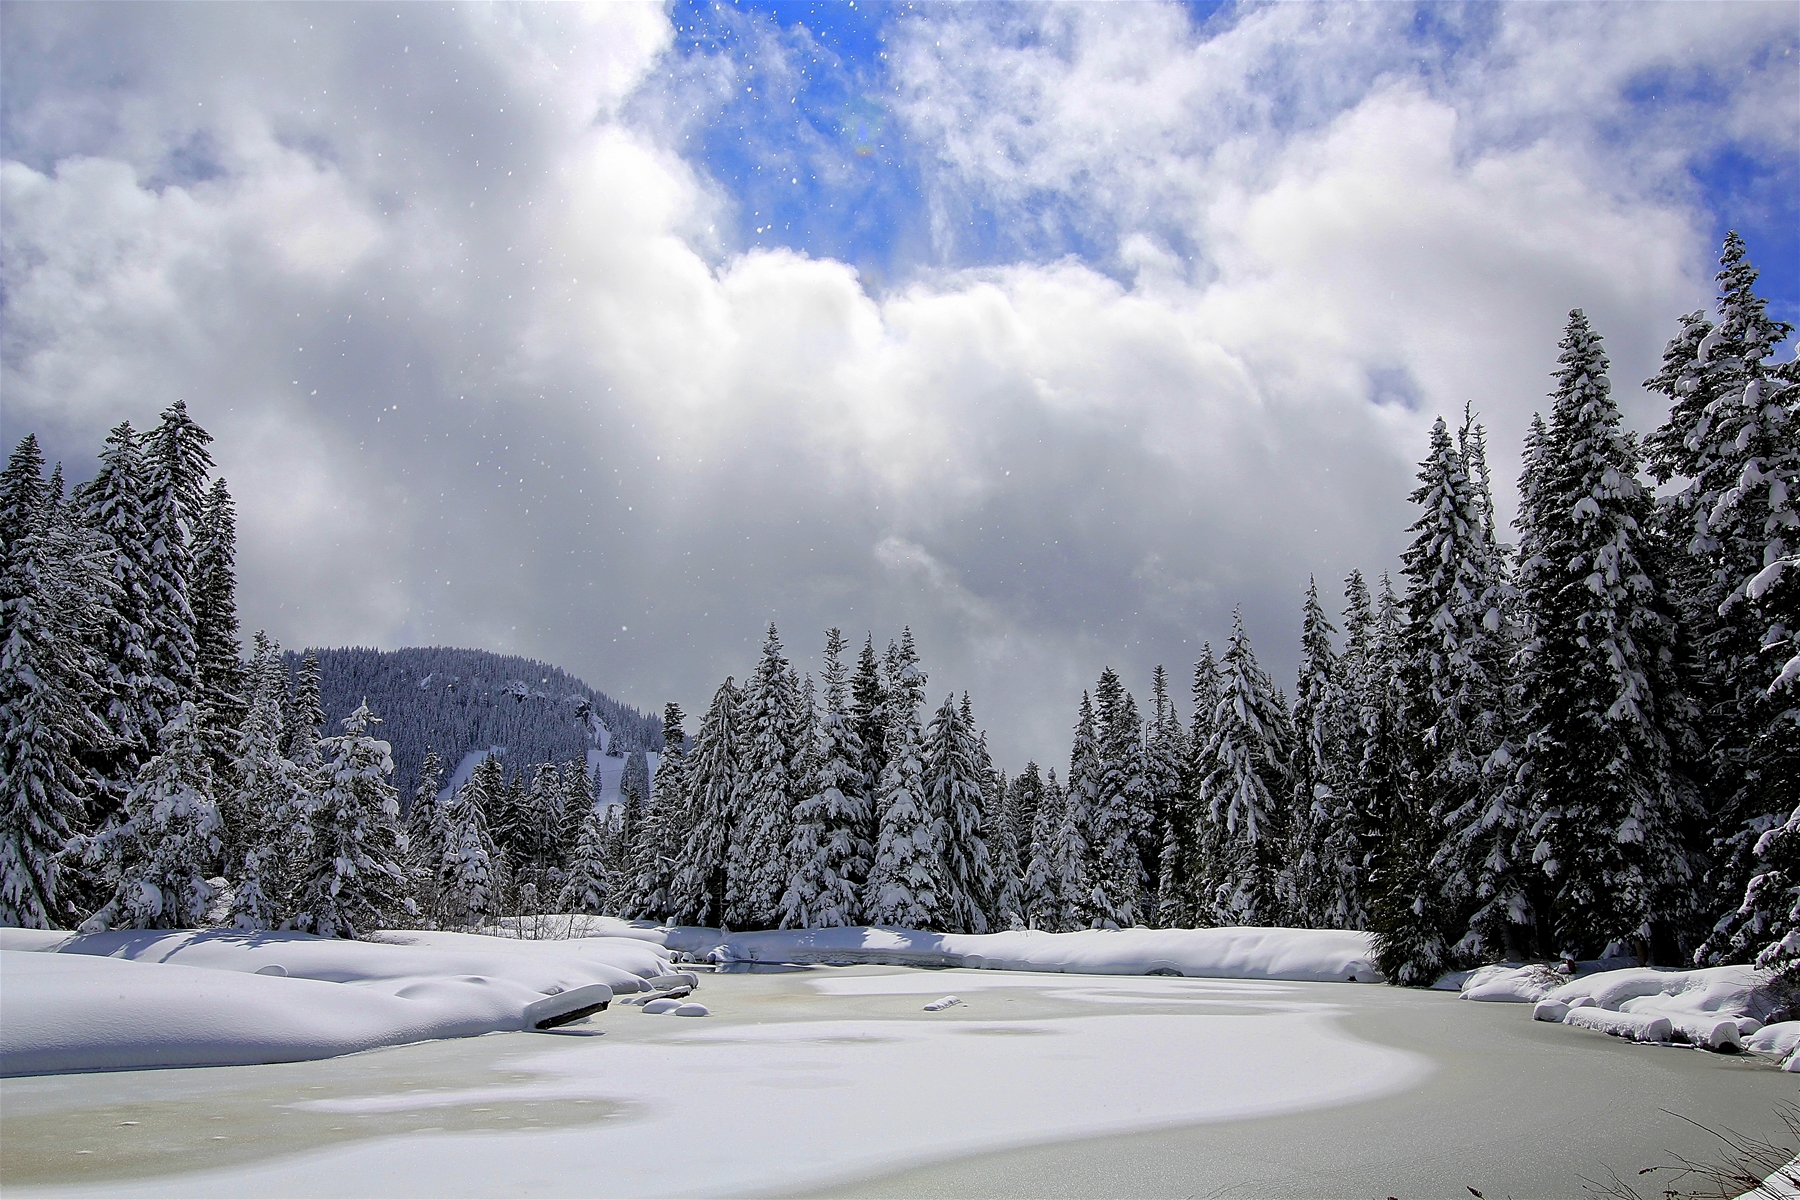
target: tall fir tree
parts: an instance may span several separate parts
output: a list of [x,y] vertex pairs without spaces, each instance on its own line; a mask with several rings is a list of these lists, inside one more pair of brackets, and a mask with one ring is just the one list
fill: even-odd
[[234,880],[230,919],[237,928],[274,929],[288,916],[296,866],[305,856],[307,825],[303,790],[295,767],[280,751],[286,696],[286,674],[277,645],[260,630],[253,639],[253,653],[248,676],[249,708],[236,732],[233,755],[220,798],[226,875]]
[[1186,734],[1168,690],[1167,673],[1160,664],[1153,670],[1152,685],[1153,710],[1146,740],[1147,779],[1152,799],[1155,834],[1158,844],[1153,895],[1146,898],[1146,915],[1161,927],[1180,927],[1181,900],[1186,888],[1182,847],[1189,833],[1190,809],[1186,802],[1184,775],[1187,756]]
[[1793,360],[1777,365],[1773,355],[1793,327],[1770,318],[1740,236],[1727,235],[1720,261],[1718,323],[1691,313],[1664,353],[1663,369],[1644,385],[1671,400],[1670,418],[1646,442],[1649,469],[1661,483],[1680,476],[1686,484],[1663,500],[1658,514],[1680,547],[1669,574],[1685,625],[1692,638],[1692,694],[1703,709],[1699,725],[1706,741],[1712,853],[1703,886],[1703,904],[1727,915],[1703,949],[1709,961],[1739,940],[1734,933],[1750,879],[1764,870],[1755,848],[1800,805],[1800,696],[1785,688],[1770,689],[1781,658],[1771,652],[1800,631],[1800,578],[1783,564],[1795,551],[1800,483],[1800,371]]
[[615,882],[608,868],[604,833],[599,813],[591,806],[581,819],[574,845],[568,856],[568,869],[556,901],[557,911],[596,915],[615,910]]
[[770,624],[760,662],[744,689],[740,710],[742,736],[732,804],[742,833],[734,842],[728,872],[726,906],[728,923],[734,928],[761,929],[773,927],[779,919],[779,905],[789,877],[787,853],[792,827],[793,811],[801,786],[793,771],[799,748],[792,742],[796,691],[776,628]]
[[62,876],[64,844],[83,824],[96,784],[83,758],[104,755],[113,740],[99,707],[105,702],[103,644],[107,610],[118,592],[106,568],[107,548],[62,507],[55,507],[42,479],[42,459],[34,436],[27,436],[14,451],[0,480],[0,923],[45,928],[64,924],[70,914]]
[[996,884],[982,822],[983,804],[977,742],[951,694],[947,696],[927,728],[924,742],[922,783],[929,820],[940,828],[937,851],[937,892],[939,900],[939,927],[947,932],[985,933]]
[[1047,773],[1032,814],[1030,852],[1025,872],[1022,891],[1023,914],[1029,928],[1052,932],[1063,931],[1064,900],[1061,893],[1058,854],[1065,807],[1065,798],[1052,769]]
[[1558,384],[1548,428],[1528,464],[1535,476],[1523,486],[1522,524],[1532,551],[1519,565],[1520,606],[1526,623],[1522,683],[1524,741],[1520,779],[1532,811],[1533,856],[1549,876],[1558,948],[1589,958],[1614,941],[1635,945],[1643,957],[1670,957],[1695,912],[1694,873],[1686,842],[1697,813],[1695,790],[1675,757],[1688,706],[1675,677],[1676,627],[1648,540],[1652,498],[1637,478],[1637,446],[1621,429],[1599,338],[1578,309],[1571,313],[1560,348]]
[[[893,724],[886,730],[887,759],[874,800],[880,814],[877,850],[865,888],[863,907],[870,923],[902,928],[937,929],[942,914],[936,869],[942,826],[933,820],[924,790],[921,736],[912,687],[894,687],[889,693],[887,707]],[[916,665],[900,661],[894,673],[910,672],[917,677]]]
[[229,733],[242,719],[247,707],[244,666],[241,660],[235,577],[236,521],[235,508],[224,479],[216,479],[203,498],[193,534],[193,559],[190,598],[194,626],[197,703],[222,752],[216,758],[228,761]]
[[734,680],[728,677],[716,692],[694,742],[687,776],[687,815],[683,823],[687,831],[670,896],[671,917],[676,923],[724,926],[728,879],[736,821],[733,799],[736,789],[736,768],[742,737],[738,712],[740,699]]
[[102,539],[113,584],[112,602],[99,614],[103,627],[101,653],[104,659],[105,718],[115,737],[110,751],[100,759],[97,770],[101,821],[118,811],[141,766],[153,754],[155,731],[161,724],[150,649],[149,584],[150,539],[145,522],[146,471],[137,434],[126,421],[109,432],[95,477],[79,489],[74,502],[82,509],[85,523]]
[[863,768],[864,748],[856,730],[846,667],[842,660],[844,640],[839,628],[828,629],[825,651],[825,711],[820,723],[821,746],[807,786],[807,797],[795,811],[793,837],[787,858],[795,867],[781,903],[782,928],[816,928],[855,925],[861,920],[861,891],[867,880],[873,849],[863,837],[869,823]]
[[851,697],[854,729],[864,750],[861,768],[864,777],[863,794],[871,798],[863,837],[872,848],[877,844],[879,815],[872,800],[887,761],[886,734],[890,716],[887,705],[888,685],[873,645],[872,634],[867,634],[851,682]]
[[1233,633],[1220,666],[1221,695],[1212,720],[1201,793],[1202,818],[1214,825],[1220,853],[1206,877],[1214,907],[1222,921],[1240,925],[1277,925],[1283,923],[1280,901],[1288,799],[1291,793],[1285,723],[1272,682],[1256,661],[1240,615],[1235,613]]
[[1289,914],[1298,926],[1316,928],[1344,928],[1342,872],[1329,844],[1335,826],[1334,813],[1341,801],[1336,769],[1342,758],[1336,741],[1342,732],[1339,716],[1345,704],[1333,636],[1335,631],[1319,599],[1316,580],[1310,580],[1302,615],[1301,658],[1296,685],[1294,713],[1293,780]]
[[417,915],[402,863],[408,846],[401,828],[398,799],[390,779],[394,770],[390,745],[368,733],[376,719],[364,704],[343,721],[343,732],[320,742],[320,784],[309,808],[311,852],[301,877],[294,928],[328,937],[362,938],[406,915]]
[[[463,786],[454,793],[445,813],[446,840],[438,864],[439,921],[450,927],[480,928],[499,912],[501,884],[499,854],[486,824],[486,790],[490,783],[498,783],[498,766],[491,757],[477,766]],[[495,764],[491,772],[481,769],[491,763]]]
[[159,425],[148,433],[145,446],[146,481],[144,514],[149,553],[144,579],[151,668],[148,683],[155,707],[164,719],[183,701],[203,702],[198,689],[195,617],[190,601],[194,580],[193,535],[199,526],[212,459],[206,447],[213,439],[188,415],[184,401],[178,401],[162,413]]
[[1055,874],[1055,889],[1064,906],[1057,921],[1061,929],[1078,930],[1106,917],[1094,905],[1094,865],[1098,835],[1100,792],[1105,766],[1099,741],[1095,707],[1088,693],[1084,691],[1078,711],[1062,817],[1052,858]]
[[112,897],[81,927],[88,932],[119,928],[193,928],[202,924],[215,894],[206,869],[219,852],[219,817],[213,794],[212,765],[201,738],[198,713],[191,702],[184,702],[171,713],[159,732],[160,752],[143,767],[126,802],[123,821],[80,843],[89,859],[105,860],[104,876],[112,886]]
[[684,726],[685,714],[678,703],[666,703],[663,716],[664,747],[653,780],[652,801],[644,835],[638,844],[627,883],[627,915],[658,920],[668,914],[675,870],[687,832],[684,822],[687,809],[687,750]]

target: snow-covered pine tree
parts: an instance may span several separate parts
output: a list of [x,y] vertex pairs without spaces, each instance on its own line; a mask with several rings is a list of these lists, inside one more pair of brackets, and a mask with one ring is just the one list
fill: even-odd
[[104,863],[103,876],[112,886],[112,897],[81,927],[88,932],[119,928],[192,928],[201,924],[215,895],[205,869],[219,854],[218,813],[213,794],[212,764],[200,736],[198,713],[191,701],[182,701],[159,730],[160,752],[144,765],[127,799],[122,821],[76,843],[91,862]]
[[942,910],[937,890],[936,870],[942,833],[941,822],[933,820],[924,791],[921,739],[916,711],[910,707],[911,691],[897,688],[890,693],[889,709],[895,724],[887,732],[888,759],[874,801],[881,813],[877,851],[865,888],[863,907],[867,921],[878,925],[925,930],[939,928]]
[[871,799],[867,807],[867,822],[862,835],[871,848],[876,846],[879,835],[879,814],[873,801],[887,758],[885,737],[890,718],[887,706],[888,685],[873,647],[872,633],[867,635],[851,683],[853,725],[864,750],[861,768],[864,777],[863,794]]
[[678,703],[667,703],[663,717],[664,746],[653,782],[652,799],[643,836],[637,845],[629,880],[625,881],[624,915],[658,920],[668,915],[675,868],[687,833],[684,822],[688,808],[685,715]]
[[1122,928],[1139,924],[1144,916],[1143,895],[1148,881],[1141,853],[1141,839],[1147,835],[1153,811],[1148,781],[1148,761],[1143,742],[1142,725],[1133,696],[1122,690],[1109,668],[1101,675],[1099,723],[1103,772],[1095,807],[1088,861],[1094,917]]
[[1205,756],[1209,770],[1201,785],[1202,818],[1214,825],[1221,853],[1206,877],[1214,905],[1222,921],[1240,925],[1279,925],[1284,915],[1280,910],[1280,872],[1285,843],[1287,807],[1291,792],[1284,724],[1272,682],[1257,663],[1239,613],[1235,613],[1230,644],[1220,664],[1221,699],[1213,715],[1210,739]]
[[452,833],[449,825],[450,803],[442,797],[442,761],[436,751],[428,751],[421,765],[418,784],[405,816],[408,850],[405,865],[412,882],[411,886],[421,914],[429,927],[442,922],[442,907],[438,876]]
[[188,414],[183,400],[163,411],[159,425],[145,436],[145,527],[150,555],[144,576],[151,670],[148,681],[158,711],[166,716],[182,701],[199,701],[195,617],[190,601],[194,580],[193,533],[199,527],[212,460],[205,446],[213,440]]
[[199,709],[216,745],[215,762],[229,763],[233,730],[243,718],[248,703],[244,693],[245,671],[238,638],[239,626],[235,593],[235,509],[224,479],[216,479],[204,497],[193,534],[193,562],[189,601],[194,616],[195,670]]
[[104,544],[71,518],[66,505],[53,507],[42,478],[42,460],[34,435],[27,435],[14,451],[0,480],[0,924],[44,928],[63,924],[69,915],[61,878],[63,846],[81,825],[95,783],[82,758],[107,749],[112,738],[98,709],[105,701],[105,662],[98,650],[115,593]]
[[1220,924],[1208,883],[1223,855],[1222,826],[1207,819],[1202,803],[1203,783],[1212,770],[1208,750],[1222,693],[1218,666],[1209,642],[1203,642],[1195,667],[1191,693],[1193,705],[1187,759],[1184,764],[1182,801],[1172,826],[1172,845],[1165,845],[1164,855],[1175,852],[1181,885],[1172,902],[1159,911],[1160,922],[1167,927],[1206,927]]
[[1703,708],[1701,729],[1707,741],[1713,854],[1702,888],[1705,909],[1727,914],[1706,952],[1737,940],[1726,932],[1737,920],[1749,878],[1764,870],[1753,848],[1800,803],[1800,710],[1793,694],[1767,686],[1779,666],[1767,648],[1786,642],[1800,626],[1800,582],[1781,563],[1794,551],[1800,518],[1794,506],[1800,489],[1800,376],[1793,361],[1777,365],[1772,356],[1793,327],[1770,318],[1742,241],[1735,231],[1727,235],[1720,261],[1718,325],[1695,313],[1684,319],[1682,333],[1667,346],[1662,371],[1644,386],[1671,399],[1670,419],[1646,441],[1650,469],[1661,483],[1680,476],[1687,484],[1663,500],[1659,514],[1685,552],[1675,554],[1669,573],[1690,637],[1697,668],[1693,694]]
[[253,654],[247,677],[249,707],[236,732],[232,760],[219,796],[226,875],[232,882],[231,923],[241,929],[273,929],[288,916],[295,866],[303,858],[307,825],[303,805],[304,794],[292,764],[280,753],[287,676],[276,644],[261,630],[253,637]]
[[976,740],[950,693],[931,720],[924,741],[922,782],[928,819],[940,827],[936,868],[939,929],[948,932],[984,933],[996,885],[982,821],[982,792]]
[[732,804],[739,818],[742,836],[734,840],[728,871],[726,906],[728,924],[737,929],[767,929],[777,924],[779,903],[790,875],[786,855],[791,833],[793,810],[802,785],[791,774],[798,748],[791,743],[795,689],[777,630],[771,623],[758,667],[746,684],[741,703],[742,741]]
[[1326,845],[1334,827],[1333,812],[1341,802],[1334,769],[1342,757],[1334,741],[1342,731],[1338,718],[1344,703],[1338,675],[1338,657],[1332,641],[1335,630],[1320,603],[1316,581],[1310,579],[1303,610],[1300,666],[1296,683],[1294,759],[1291,768],[1294,782],[1289,876],[1292,890],[1286,901],[1294,924],[1312,928],[1341,928],[1342,879]]
[[146,574],[150,557],[150,540],[145,526],[144,491],[147,485],[138,436],[127,421],[114,428],[108,436],[96,476],[78,490],[74,503],[83,511],[84,523],[102,539],[113,583],[112,602],[98,614],[103,625],[101,652],[106,664],[103,681],[106,698],[103,713],[115,737],[110,749],[96,760],[100,810],[96,815],[102,823],[119,811],[140,767],[154,753],[154,737],[162,719],[150,678],[152,671]]
[[398,799],[390,779],[394,769],[390,745],[367,732],[376,719],[364,704],[343,721],[343,733],[320,741],[320,783],[309,810],[310,854],[300,877],[294,928],[328,937],[362,938],[416,909],[402,861],[407,849],[406,835],[400,829]]
[[616,910],[614,881],[607,867],[605,838],[599,813],[590,806],[580,823],[574,846],[569,855],[567,872],[556,902],[557,911],[597,915]]
[[827,630],[825,652],[825,711],[820,722],[821,746],[807,788],[808,796],[795,810],[793,837],[787,855],[795,870],[781,901],[781,928],[821,928],[854,925],[861,921],[861,890],[867,880],[873,849],[862,836],[869,824],[863,772],[864,748],[856,731],[845,664],[842,660],[844,640],[840,629]]
[[[1427,689],[1430,695],[1446,694],[1454,699],[1439,703],[1432,734],[1421,738],[1422,787],[1430,794],[1444,832],[1436,870],[1449,881],[1449,898],[1473,909],[1462,922],[1468,931],[1456,949],[1463,958],[1521,958],[1535,953],[1542,874],[1531,867],[1524,837],[1529,822],[1514,768],[1515,681],[1511,670],[1516,648],[1514,612],[1518,603],[1505,548],[1495,540],[1494,506],[1485,455],[1485,432],[1466,407],[1455,450],[1466,472],[1470,525],[1480,536],[1463,538],[1458,543],[1460,585],[1449,593],[1445,612],[1428,618],[1423,606],[1412,609],[1413,628],[1456,628],[1457,648],[1452,653],[1448,635],[1439,635],[1446,668]],[[1415,670],[1433,662],[1416,647]],[[1462,791],[1457,804],[1450,804],[1445,789]]]
[[[1063,823],[1065,799],[1052,768],[1048,773],[1037,798],[1032,816],[1030,853],[1023,884],[1023,911],[1029,928],[1053,932],[1063,931],[1064,902],[1059,890],[1058,851]],[[1028,765],[1028,771],[1035,767],[1035,763]]]
[[1523,489],[1532,553],[1519,564],[1521,607],[1526,623],[1522,680],[1524,743],[1521,776],[1533,815],[1534,858],[1550,877],[1559,948],[1590,958],[1616,940],[1635,944],[1644,956],[1666,956],[1694,915],[1694,877],[1685,836],[1697,813],[1695,794],[1674,753],[1688,706],[1674,678],[1676,629],[1646,541],[1652,500],[1636,476],[1637,452],[1610,394],[1606,355],[1583,314],[1575,310],[1560,344],[1558,383],[1547,433],[1531,464],[1539,476]]
[[1152,673],[1153,710],[1146,739],[1147,779],[1152,799],[1157,843],[1155,891],[1146,901],[1146,916],[1160,927],[1174,927],[1169,920],[1181,916],[1179,898],[1186,889],[1181,848],[1183,839],[1180,827],[1187,817],[1183,776],[1188,755],[1186,734],[1168,690],[1167,673],[1160,663]]
[[501,864],[486,823],[483,789],[487,778],[478,766],[464,786],[454,794],[444,816],[448,835],[438,867],[438,891],[441,922],[448,927],[477,928],[491,920],[499,910]]
[[319,764],[319,741],[323,735],[325,717],[321,700],[321,670],[317,652],[309,650],[300,659],[295,676],[295,684],[284,720],[284,754],[302,771],[310,771]]
[[[995,767],[987,745],[986,732],[982,731],[976,739],[978,770],[982,780],[983,822],[995,875],[995,889],[988,913],[989,929],[1025,929],[1023,895],[1024,855],[1021,849],[1022,839],[1028,846],[1029,832],[1021,839],[1013,815],[1013,795],[1006,772]],[[974,728],[969,696],[965,691],[961,711],[964,721],[970,728]]]
[[1007,816],[1018,842],[1022,867],[1030,858],[1036,815],[1044,794],[1043,772],[1034,760],[1030,760],[1018,774],[1008,782],[1006,807]]
[[670,895],[670,918],[677,923],[723,927],[728,883],[728,866],[737,823],[732,799],[736,791],[736,764],[740,755],[739,691],[729,676],[716,692],[693,745],[687,773],[687,814],[683,823],[687,830]]
[[1078,710],[1062,818],[1052,856],[1055,890],[1064,905],[1057,919],[1059,927],[1066,930],[1084,929],[1106,915],[1094,909],[1095,880],[1093,876],[1099,820],[1098,808],[1105,767],[1099,740],[1095,709],[1088,693],[1084,692]]

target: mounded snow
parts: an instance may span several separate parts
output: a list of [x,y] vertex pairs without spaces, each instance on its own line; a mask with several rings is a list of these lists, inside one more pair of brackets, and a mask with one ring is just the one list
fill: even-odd
[[197,931],[129,931],[76,935],[0,929],[0,1075],[112,1069],[281,1062],[329,1057],[384,1045],[530,1028],[567,1010],[610,1000],[612,992],[637,992],[646,978],[669,972],[668,953],[640,940],[597,938],[571,943],[534,943],[455,933],[391,933],[381,942],[352,941],[285,932]]
[[871,963],[902,966],[975,967],[1000,970],[1133,975],[1162,974],[1190,977],[1259,980],[1379,982],[1370,935],[1353,931],[1234,927],[1194,930],[1094,930],[1065,933],[1014,931],[980,935],[935,933],[870,926],[731,934],[704,928],[658,926],[609,918],[592,918],[580,927],[592,933],[647,940],[675,951],[724,963]]
[[1490,966],[1470,973],[1463,982],[1462,999],[1534,1003],[1534,1019],[1598,1030],[1644,1042],[1674,1039],[1724,1052],[1761,1048],[1755,1038],[1745,1041],[1777,1007],[1768,989],[1770,975],[1749,966],[1729,966],[1691,970],[1630,968],[1599,972],[1570,979],[1544,964]]

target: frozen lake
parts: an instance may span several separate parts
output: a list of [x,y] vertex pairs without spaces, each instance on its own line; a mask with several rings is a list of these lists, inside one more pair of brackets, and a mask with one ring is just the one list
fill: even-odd
[[[701,1020],[649,1014],[622,1004],[564,1030],[423,1043],[310,1063],[21,1078],[0,1083],[0,1169],[8,1195],[662,1195],[803,1193],[877,1195],[1469,1195],[1577,1194],[1610,1166],[1628,1178],[1672,1149],[1707,1157],[1710,1138],[1667,1112],[1762,1135],[1776,1131],[1775,1104],[1795,1096],[1794,1081],[1761,1059],[1640,1045],[1530,1020],[1529,1009],[1377,986],[862,967],[706,976],[698,996],[713,1012]],[[962,1002],[935,1012],[924,1005],[951,994]]]

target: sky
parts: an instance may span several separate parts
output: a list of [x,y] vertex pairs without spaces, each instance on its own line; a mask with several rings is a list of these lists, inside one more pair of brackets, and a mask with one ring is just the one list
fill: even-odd
[[239,613],[287,646],[443,644],[535,655],[646,711],[673,699],[698,714],[722,678],[748,674],[771,621],[802,669],[817,672],[826,628],[881,646],[911,627],[936,701],[967,689],[1000,767],[1065,764],[1080,693],[1110,664],[1144,704],[1158,663],[1183,698],[1202,642],[1220,646],[1239,610],[1263,665],[1290,682],[1309,578],[1336,612],[1347,572],[1396,570],[1430,424],[1472,408],[1488,428],[1502,514],[1511,519],[1521,433],[1545,399],[1566,314],[1581,307],[1604,337],[1628,425],[1653,430],[1664,410],[1642,387],[1683,314],[1711,303],[1720,239],[1740,230],[1776,316],[1800,324],[1800,4],[680,4],[670,5],[5,4],[0,22],[0,418],[8,445],[30,431],[80,479],[119,420],[142,428],[179,397],[204,426],[239,509]]

